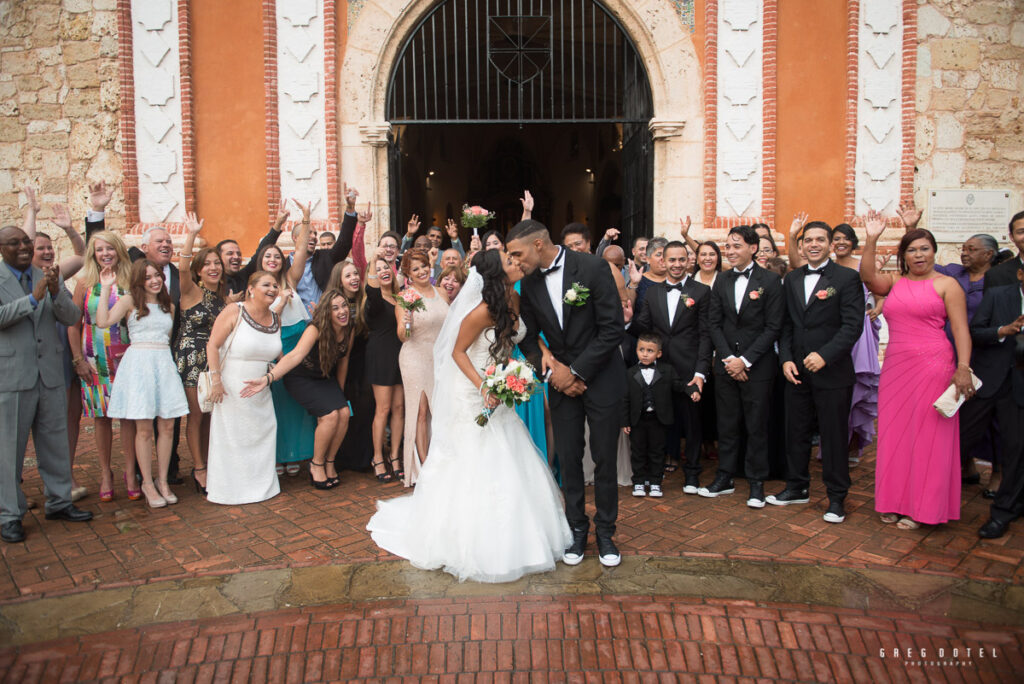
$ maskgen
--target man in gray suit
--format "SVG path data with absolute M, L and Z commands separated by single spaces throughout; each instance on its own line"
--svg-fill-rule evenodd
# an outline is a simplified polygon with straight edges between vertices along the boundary
M 82 312 L 73 303 L 56 266 L 42 271 L 32 265 L 34 242 L 18 227 L 8 226 L 0 229 L 0 255 L 4 259 L 0 271 L 0 436 L 0 526 L 0 537 L 6 542 L 22 542 L 25 537 L 21 519 L 28 507 L 20 485 L 25 452 L 30 430 L 35 445 L 39 471 L 43 481 L 46 495 L 45 518 L 82 522 L 90 520 L 93 514 L 79 509 L 71 503 L 71 480 L 61 342 L 56 335 L 56 321 L 70 326 L 79 320 Z

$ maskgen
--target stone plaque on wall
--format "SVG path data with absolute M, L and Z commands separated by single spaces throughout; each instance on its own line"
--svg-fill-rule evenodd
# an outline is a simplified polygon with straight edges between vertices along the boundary
M 960 242 L 975 234 L 982 233 L 990 234 L 1001 242 L 1006 242 L 1007 228 L 1011 213 L 1011 199 L 1009 190 L 999 189 L 933 189 L 928 192 L 928 201 L 926 219 L 923 225 L 931 230 L 939 242 Z

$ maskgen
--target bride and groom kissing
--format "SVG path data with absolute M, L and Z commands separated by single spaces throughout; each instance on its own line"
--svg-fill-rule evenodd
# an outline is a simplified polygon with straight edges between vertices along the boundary
M 580 564 L 586 554 L 590 522 L 586 514 L 583 463 L 585 423 L 589 425 L 591 453 L 595 463 L 595 528 L 598 558 L 605 567 L 617 566 L 622 558 L 613 541 L 618 504 L 616 450 L 626 373 L 618 350 L 625 326 L 616 286 L 606 263 L 594 256 L 570 251 L 553 243 L 544 224 L 525 219 L 510 230 L 505 249 L 479 252 L 473 259 L 469 278 L 451 307 L 434 347 L 434 392 L 430 454 L 413 494 L 381 502 L 367 527 L 377 545 L 425 569 L 441 568 L 462 580 L 505 583 L 528 573 L 552 570 L 558 558 L 568 565 Z M 547 380 L 555 450 L 558 456 L 565 504 L 548 467 L 515 410 L 499 405 L 493 395 L 481 396 L 483 367 L 507 360 L 516 344 Z M 497 409 L 484 427 L 474 422 L 482 404 Z M 521 296 L 513 287 L 521 280 Z

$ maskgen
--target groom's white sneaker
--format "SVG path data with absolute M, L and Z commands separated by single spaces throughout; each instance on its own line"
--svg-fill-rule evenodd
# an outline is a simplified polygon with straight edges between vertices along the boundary
M 598 536 L 597 539 L 599 559 L 600 563 L 606 567 L 614 567 L 620 564 L 621 560 L 621 556 L 617 548 L 610 537 Z
M 564 551 L 562 560 L 566 565 L 575 566 L 582 562 L 584 557 L 587 537 L 587 529 L 580 531 L 573 530 L 573 543 Z

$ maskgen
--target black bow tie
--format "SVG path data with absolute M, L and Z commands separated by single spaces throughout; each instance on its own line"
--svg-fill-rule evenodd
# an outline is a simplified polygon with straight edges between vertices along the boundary
M 808 275 L 820 275 L 825 271 L 825 266 L 822 266 L 816 269 L 811 269 L 808 265 L 806 273 Z
M 561 269 L 562 265 L 563 264 L 559 263 L 554 265 L 547 269 L 541 269 L 541 276 L 544 277 Z
M 645 364 L 641 363 L 639 364 L 641 369 L 653 369 L 655 368 L 655 364 Z
M 749 278 L 751 274 L 753 268 L 752 266 L 743 271 L 736 271 L 736 277 L 744 277 Z
M 670 284 L 666 283 L 665 287 L 669 290 L 675 290 L 681 292 L 683 291 L 682 283 Z

